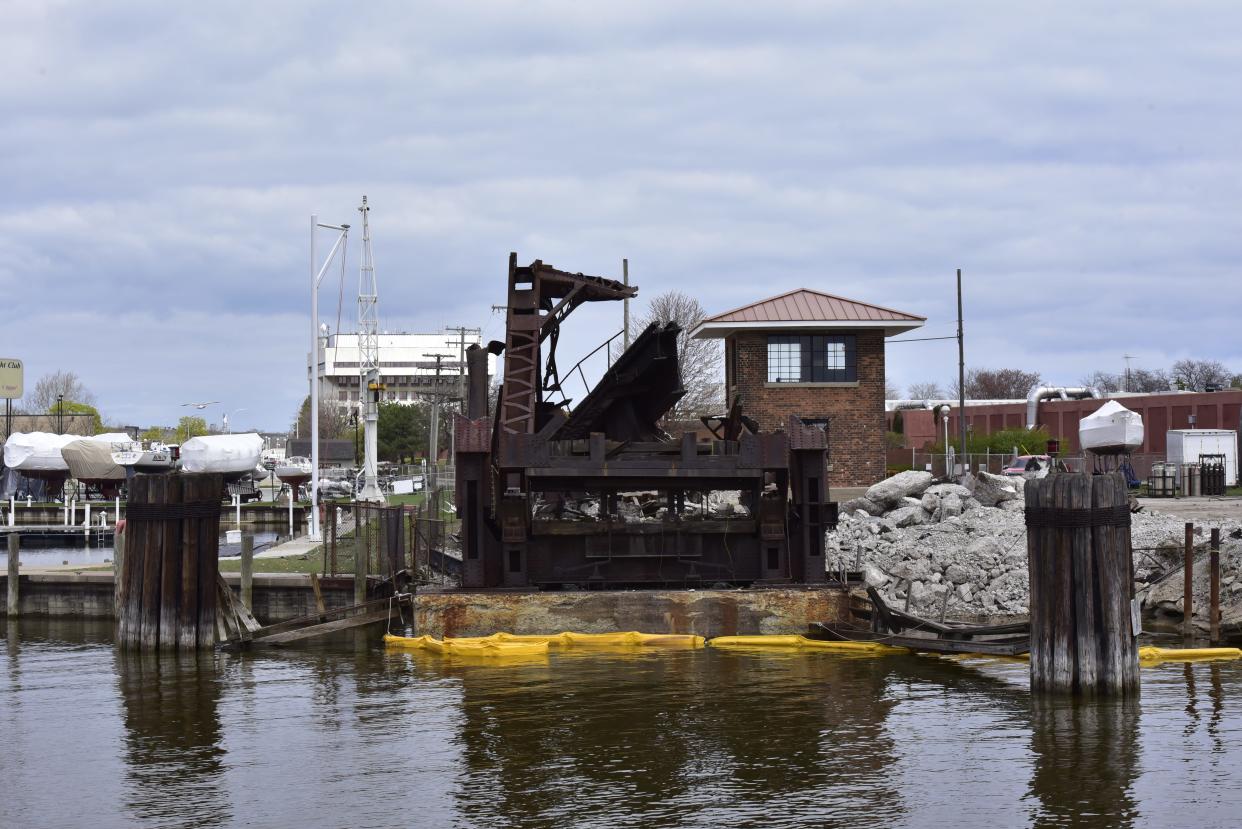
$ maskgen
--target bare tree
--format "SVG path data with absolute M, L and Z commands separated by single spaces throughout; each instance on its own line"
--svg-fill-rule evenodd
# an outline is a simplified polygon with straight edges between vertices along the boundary
M 1220 361 L 1187 359 L 1178 361 L 1174 364 L 1170 373 L 1173 381 L 1188 390 L 1203 391 L 1207 385 L 1215 385 L 1225 387 L 1229 386 L 1233 378 L 1231 374 Z
M 26 399 L 25 408 L 31 413 L 42 413 L 50 411 L 56 404 L 61 395 L 66 402 L 74 402 L 92 406 L 96 405 L 96 397 L 83 383 L 73 371 L 58 370 L 40 378 Z
M 675 322 L 680 328 L 677 343 L 682 382 L 686 393 L 666 416 L 674 420 L 686 420 L 722 412 L 724 408 L 722 349 L 719 339 L 691 339 L 690 332 L 705 318 L 705 311 L 696 299 L 678 291 L 669 291 L 653 297 L 637 324 L 636 330 L 641 331 L 653 322 L 664 324 Z
M 319 428 L 321 440 L 345 438 L 350 427 L 348 417 L 334 405 L 321 399 L 319 411 Z M 310 398 L 308 394 L 301 404 L 295 423 L 297 434 L 304 438 L 310 438 Z
M 901 388 L 890 380 L 886 378 L 885 383 L 885 398 L 888 400 L 896 400 L 901 398 Z
M 966 373 L 965 397 L 969 400 L 1002 399 L 1012 399 L 1025 398 L 1032 387 L 1041 383 L 1041 375 L 1036 372 L 1029 372 L 1018 369 L 971 369 Z M 951 396 L 958 397 L 958 385 L 956 379 L 951 386 Z
M 909 398 L 913 400 L 943 399 L 947 396 L 937 382 L 929 381 L 912 384 L 908 390 Z
M 1088 387 L 1098 389 L 1099 391 L 1109 393 L 1123 391 L 1124 378 L 1122 375 L 1114 374 L 1102 371 L 1095 371 L 1094 373 L 1082 379 L 1079 384 Z
M 1101 371 L 1097 371 L 1082 381 L 1083 385 L 1094 387 L 1103 392 L 1123 392 L 1150 393 L 1164 391 L 1170 389 L 1171 381 L 1167 372 L 1160 369 L 1153 370 L 1137 368 L 1129 370 L 1124 374 L 1117 374 Z

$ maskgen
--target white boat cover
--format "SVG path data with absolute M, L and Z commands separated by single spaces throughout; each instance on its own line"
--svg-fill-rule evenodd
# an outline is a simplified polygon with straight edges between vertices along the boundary
M 193 473 L 222 473 L 226 474 L 249 473 L 258 465 L 264 446 L 264 441 L 257 433 L 203 436 L 192 438 L 181 445 L 180 454 L 183 471 Z
M 61 449 L 61 454 L 68 466 L 71 477 L 81 481 L 126 480 L 126 470 L 113 460 L 112 441 L 104 441 L 97 437 L 73 440 Z
M 1108 401 L 1095 412 L 1080 420 L 1079 429 L 1080 446 L 1085 450 L 1097 451 L 1106 450 L 1131 450 L 1141 446 L 1144 439 L 1144 430 L 1141 416 L 1115 401 Z
M 78 435 L 61 435 L 40 432 L 26 433 L 17 432 L 10 435 L 4 446 L 3 453 L 5 467 L 21 471 L 68 471 L 68 466 L 61 454 L 61 449 L 69 443 L 81 439 Z

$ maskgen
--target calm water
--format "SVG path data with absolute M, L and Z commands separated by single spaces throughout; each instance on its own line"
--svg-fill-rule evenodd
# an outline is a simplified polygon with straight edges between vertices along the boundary
M 100 565 L 111 562 L 114 556 L 112 540 L 103 543 L 93 540 L 91 546 L 61 546 L 39 547 L 29 545 L 22 548 L 20 558 L 22 566 L 91 565 Z M 248 528 L 242 531 L 254 536 L 256 552 L 261 552 L 287 536 L 270 530 L 255 530 Z M 221 558 L 241 556 L 241 542 L 228 543 L 226 535 L 227 527 L 221 527 L 219 553 Z
M 107 625 L 27 620 L 4 627 L 0 661 L 0 827 L 227 826 L 288 827 L 494 826 L 502 827 L 1067 826 L 1237 826 L 1242 813 L 1242 663 L 1146 668 L 1140 704 L 1075 704 L 1031 700 L 1022 663 L 960 663 L 920 657 L 861 658 L 692 651 L 557 656 L 499 667 L 384 651 L 372 636 L 348 636 L 322 647 L 270 654 L 140 657 L 115 651 Z

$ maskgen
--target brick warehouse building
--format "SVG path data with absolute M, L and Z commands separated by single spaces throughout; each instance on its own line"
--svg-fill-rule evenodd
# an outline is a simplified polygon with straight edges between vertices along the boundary
M 885 338 L 922 327 L 924 317 L 806 289 L 799 289 L 707 318 L 692 332 L 695 338 L 719 338 L 725 340 L 725 384 L 727 400 L 740 399 L 743 413 L 754 419 L 762 430 L 781 430 L 788 415 L 829 424 L 829 485 L 841 487 L 866 486 L 885 477 Z

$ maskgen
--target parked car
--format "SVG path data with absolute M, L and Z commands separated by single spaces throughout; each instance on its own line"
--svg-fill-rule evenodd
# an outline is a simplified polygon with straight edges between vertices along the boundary
M 1054 465 L 1054 459 L 1047 455 L 1019 455 L 1012 459 L 1002 471 L 1002 474 L 1033 479 L 1045 477 Z

